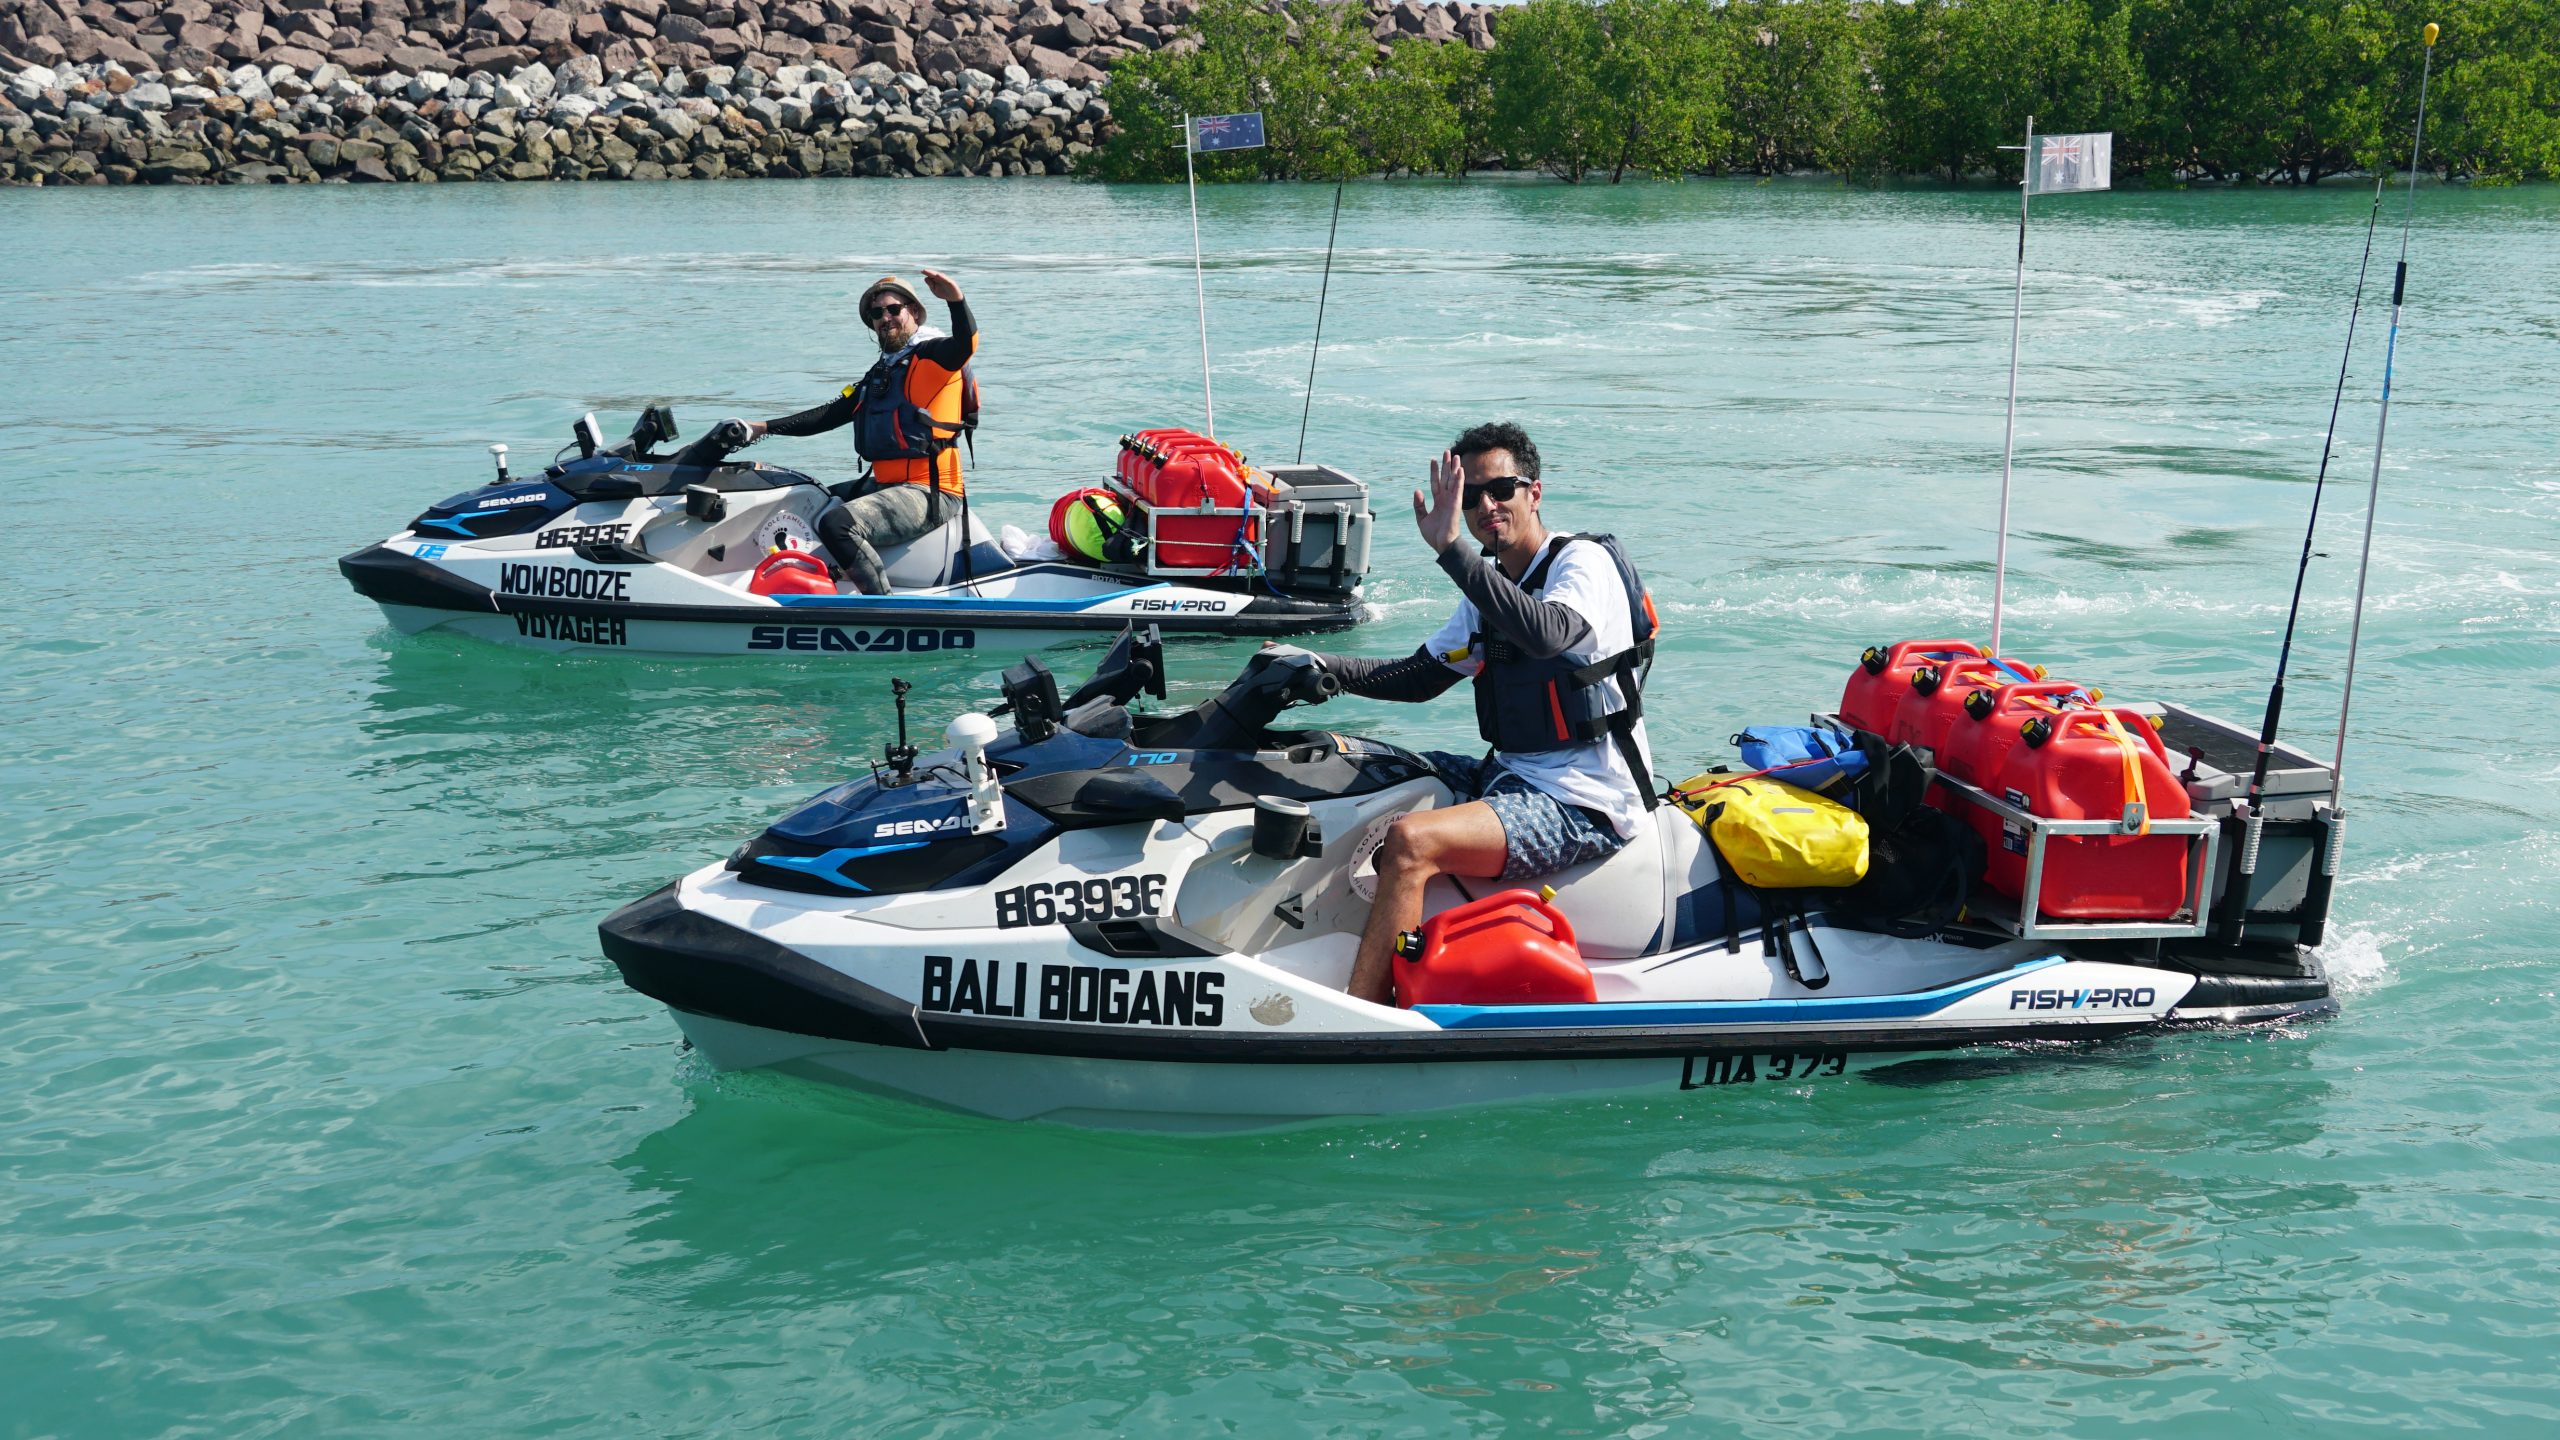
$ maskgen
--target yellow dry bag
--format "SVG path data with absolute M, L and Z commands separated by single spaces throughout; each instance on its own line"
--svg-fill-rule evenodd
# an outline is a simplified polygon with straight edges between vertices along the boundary
M 1867 822 L 1853 810 L 1805 790 L 1757 775 L 1728 776 L 1708 772 L 1675 787 L 1674 802 L 1700 824 L 1732 870 L 1747 884 L 1759 888 L 1836 888 L 1854 885 L 1866 875 L 1869 855 Z

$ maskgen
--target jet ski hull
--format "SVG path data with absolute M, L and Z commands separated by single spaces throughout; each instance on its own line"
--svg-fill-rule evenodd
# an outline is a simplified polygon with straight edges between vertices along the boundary
M 2200 976 L 2046 954 L 2030 958 L 1976 951 L 1978 975 L 1924 992 L 1718 1002 L 1378 1011 L 1248 955 L 1206 953 L 1112 965 L 1114 957 L 1045 945 L 1008 951 L 994 934 L 944 944 L 998 956 L 974 963 L 990 978 L 975 1015 L 951 1013 L 951 991 L 934 994 L 932 937 L 829 962 L 728 922 L 744 898 L 716 867 L 632 903 L 600 926 L 605 950 L 633 989 L 664 1002 L 696 1051 L 722 1070 L 768 1069 L 982 1117 L 1140 1130 L 1222 1133 L 1571 1096 L 1833 1084 L 1923 1055 L 2081 1044 L 2147 1031 L 2307 1020 L 2336 1010 L 2315 961 L 2300 978 Z M 1097 995 L 1134 988 L 1136 974 L 1215 976 L 1225 1003 L 1210 1025 L 1179 1028 L 1063 1018 L 1073 984 L 1042 984 L 1080 969 L 1098 974 Z M 1049 993 L 1061 997 L 1058 1019 L 1038 1019 Z M 1327 1007 L 1379 1015 L 1377 1029 Z M 1833 934 L 1818 942 L 1847 953 L 1853 937 Z M 1011 1001 L 1000 975 L 1015 966 Z
M 1330 694 L 1330 675 L 1305 651 L 1260 650 L 1227 690 L 1180 713 L 1135 717 L 1125 709 L 1163 668 L 1161 645 L 1132 632 L 1070 697 L 1058 697 L 1035 659 L 1006 680 L 1009 733 L 972 714 L 953 724 L 952 749 L 825 790 L 742 846 L 602 920 L 600 944 L 632 990 L 665 1004 L 704 1056 L 723 1068 L 779 1068 L 974 1114 L 1144 1129 L 1237 1130 L 1566 1095 L 1829 1083 L 1929 1053 L 2078 1044 L 2187 1026 L 2303 1020 L 2335 1009 L 2315 953 L 2295 943 L 2226 944 L 2205 936 L 2053 935 L 1966 911 L 1872 912 L 1841 891 L 1760 891 L 1733 879 L 1693 819 L 1665 805 L 1613 854 L 1545 877 L 1585 980 L 1570 1003 L 1528 1003 L 1502 971 L 1503 939 L 1485 940 L 1465 986 L 1439 990 L 1403 978 L 1435 954 L 1394 962 L 1405 994 L 1445 996 L 1402 1007 L 1348 993 L 1382 842 L 1399 819 L 1459 798 L 1428 758 L 1364 736 L 1277 727 L 1282 713 Z M 1424 889 L 1425 916 L 1485 897 L 1442 876 Z M 2289 914 L 2304 934 L 2323 920 L 2304 898 Z
M 1362 617 L 1358 596 L 1300 598 L 1191 585 L 1137 584 L 1073 566 L 1022 566 L 980 583 L 942 586 L 914 594 L 756 596 L 659 565 L 594 565 L 571 553 L 483 556 L 474 567 L 452 545 L 396 539 L 342 557 L 341 574 L 404 634 L 440 629 L 543 651 L 844 658 L 1026 649 L 1075 637 L 1112 635 L 1136 620 L 1175 633 L 1276 637 L 1351 627 Z

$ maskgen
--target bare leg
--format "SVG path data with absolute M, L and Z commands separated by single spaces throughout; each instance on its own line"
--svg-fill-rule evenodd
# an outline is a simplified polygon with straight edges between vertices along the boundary
M 1499 877 L 1506 861 L 1505 834 L 1492 808 L 1480 800 L 1450 807 L 1409 813 L 1395 821 L 1376 855 L 1377 890 L 1356 958 L 1348 990 L 1354 997 L 1384 1004 L 1391 998 L 1392 949 L 1397 935 L 1420 924 L 1425 886 L 1433 877 L 1445 874 L 1484 878 Z

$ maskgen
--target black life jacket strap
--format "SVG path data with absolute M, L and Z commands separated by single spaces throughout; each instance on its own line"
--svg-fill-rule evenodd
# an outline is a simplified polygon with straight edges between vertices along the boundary
M 1648 814 L 1658 808 L 1662 802 L 1660 795 L 1656 793 L 1649 767 L 1634 738 L 1635 711 L 1633 707 L 1613 718 L 1608 730 L 1631 773 Z

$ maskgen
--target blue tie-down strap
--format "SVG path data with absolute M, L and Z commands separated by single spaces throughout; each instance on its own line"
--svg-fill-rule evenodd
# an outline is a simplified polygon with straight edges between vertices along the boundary
M 1772 778 L 1808 790 L 1824 792 L 1864 775 L 1869 761 L 1848 731 L 1828 726 L 1753 726 L 1733 737 L 1745 770 L 1766 773 Z

